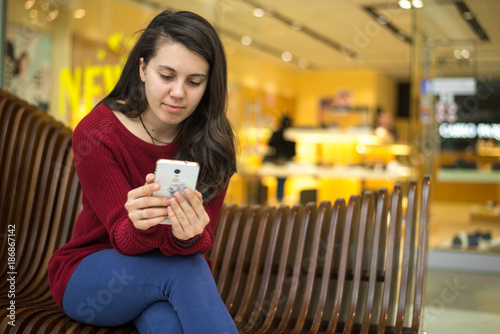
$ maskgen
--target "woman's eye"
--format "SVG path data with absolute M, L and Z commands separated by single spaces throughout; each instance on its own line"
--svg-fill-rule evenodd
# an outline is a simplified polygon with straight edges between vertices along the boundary
M 189 81 L 188 83 L 193 86 L 198 86 L 202 84 L 199 82 L 193 81 Z
M 162 78 L 166 80 L 168 80 L 172 79 L 172 76 L 166 75 L 160 75 L 161 77 Z

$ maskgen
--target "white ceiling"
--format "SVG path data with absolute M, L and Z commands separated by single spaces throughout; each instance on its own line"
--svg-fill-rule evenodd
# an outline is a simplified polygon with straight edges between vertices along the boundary
M 473 76 L 486 79 L 500 79 L 500 0 L 465 0 L 466 4 L 489 36 L 489 41 L 480 40 L 462 17 L 452 0 L 425 0 L 423 9 L 403 10 L 397 6 L 396 0 L 201 0 L 136 0 L 144 4 L 162 9 L 189 10 L 197 12 L 209 19 L 221 33 L 228 52 L 246 52 L 300 70 L 298 59 L 307 59 L 309 66 L 308 70 L 318 71 L 366 69 L 379 71 L 400 81 L 408 81 L 410 77 L 410 59 L 419 58 L 419 70 L 431 76 Z M 383 15 L 406 36 L 411 36 L 413 44 L 401 39 L 393 32 L 378 23 L 376 19 L 362 8 L 369 5 L 378 13 Z M 466 48 L 470 53 L 470 58 L 458 60 L 452 52 Z M 292 52 L 293 60 L 286 64 L 279 58 L 282 51 Z M 245 35 L 251 36 L 254 43 L 250 46 L 243 46 L 238 39 Z M 268 13 L 259 19 L 251 13 L 257 7 L 265 9 Z M 297 30 L 282 20 L 298 23 L 303 29 Z M 337 44 L 340 48 L 334 48 L 327 44 Z M 347 50 L 356 54 L 349 57 Z

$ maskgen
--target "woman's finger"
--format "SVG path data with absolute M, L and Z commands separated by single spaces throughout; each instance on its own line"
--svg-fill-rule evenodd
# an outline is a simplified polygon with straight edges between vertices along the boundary
M 154 173 L 150 173 L 146 175 L 146 184 L 150 183 L 154 183 L 155 179 L 155 175 Z
M 204 208 L 199 198 L 193 192 L 188 190 L 186 194 L 190 200 L 186 199 L 180 192 L 176 192 L 172 198 L 169 201 L 168 215 L 172 223 L 172 233 L 179 239 L 186 240 L 203 233 L 204 229 L 209 222 L 209 217 Z
M 199 198 L 202 203 L 203 201 L 203 197 L 201 193 L 197 190 L 194 191 L 194 192 L 198 198 Z
M 143 197 L 150 196 L 156 191 L 160 189 L 160 185 L 157 183 L 146 183 L 146 184 L 140 187 L 134 189 L 128 192 L 128 199 L 130 200 L 137 199 Z
M 146 230 L 163 222 L 167 217 L 166 216 L 164 217 L 161 216 L 149 219 L 145 219 L 133 220 L 134 224 L 134 225 L 137 229 Z
M 190 189 L 186 189 L 184 192 L 189 201 L 191 209 L 196 213 L 196 215 L 203 223 L 208 224 L 209 220 L 209 218 L 203 205 L 203 201 L 201 195 L 202 194 L 198 192 L 198 194 Z M 199 194 L 200 196 L 197 195 Z
M 168 206 L 168 199 L 164 197 L 151 196 L 154 192 L 160 189 L 160 185 L 154 182 L 155 175 L 151 173 L 146 176 L 144 185 L 129 191 L 125 205 L 127 211 L 130 219 L 136 228 L 141 229 L 147 229 L 162 222 L 168 215 L 166 207 Z

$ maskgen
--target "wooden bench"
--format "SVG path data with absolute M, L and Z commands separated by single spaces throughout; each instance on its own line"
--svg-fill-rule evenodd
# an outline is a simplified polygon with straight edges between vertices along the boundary
M 213 271 L 220 293 L 241 333 L 418 333 L 423 303 L 428 235 L 430 180 L 426 175 L 421 182 L 411 181 L 403 186 L 397 183 L 390 193 L 387 189 L 351 196 L 347 202 L 343 199 L 303 205 L 273 207 L 267 206 L 225 204 L 220 216 L 213 249 L 207 255 L 213 260 Z M 131 324 L 116 328 L 100 328 L 79 323 L 70 319 L 57 307 L 50 294 L 46 269 L 50 255 L 70 239 L 75 219 L 79 211 L 81 196 L 79 182 L 73 166 L 71 143 L 71 130 L 45 113 L 5 92 L 0 90 L 0 167 L 1 181 L 0 188 L 1 265 L 0 297 L 0 333 L 138 333 Z M 403 198 L 407 203 L 403 211 Z

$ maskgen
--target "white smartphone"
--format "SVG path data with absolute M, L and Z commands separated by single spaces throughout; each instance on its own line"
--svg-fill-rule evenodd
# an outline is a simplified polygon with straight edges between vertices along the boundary
M 195 162 L 164 159 L 157 160 L 155 175 L 155 182 L 159 183 L 161 186 L 160 190 L 154 192 L 152 196 L 172 197 L 175 192 L 179 191 L 184 195 L 184 189 L 189 188 L 194 191 L 196 187 L 199 171 L 199 164 Z M 172 224 L 168 218 L 160 224 Z

